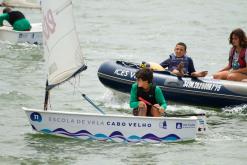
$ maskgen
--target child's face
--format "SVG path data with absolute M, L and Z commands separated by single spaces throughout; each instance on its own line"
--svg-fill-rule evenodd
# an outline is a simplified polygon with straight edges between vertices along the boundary
M 150 86 L 149 85 L 148 81 L 144 81 L 140 78 L 138 79 L 137 80 L 138 87 L 140 87 L 146 89 Z
M 176 57 L 183 57 L 185 55 L 186 51 L 185 52 L 185 47 L 181 45 L 176 45 L 175 49 L 174 50 L 174 51 L 176 55 Z
M 232 36 L 232 45 L 235 46 L 239 46 L 240 44 L 239 37 L 234 34 Z

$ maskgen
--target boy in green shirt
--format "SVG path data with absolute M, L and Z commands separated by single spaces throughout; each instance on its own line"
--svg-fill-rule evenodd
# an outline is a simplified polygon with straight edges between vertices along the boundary
M 30 23 L 20 11 L 12 11 L 11 8 L 8 7 L 3 10 L 3 14 L 0 15 L 0 26 L 3 26 L 3 21 L 5 20 L 9 22 L 11 26 L 12 25 L 13 26 L 13 30 L 20 31 L 27 31 L 31 30 L 31 25 Z
M 160 87 L 156 86 L 152 84 L 153 76 L 153 72 L 151 69 L 147 68 L 142 68 L 144 69 L 140 69 L 136 74 L 137 82 L 133 84 L 131 90 L 130 103 L 130 107 L 133 108 L 133 114 L 139 116 L 147 116 L 160 117 L 162 113 L 163 115 L 165 108 L 166 110 L 167 105 Z

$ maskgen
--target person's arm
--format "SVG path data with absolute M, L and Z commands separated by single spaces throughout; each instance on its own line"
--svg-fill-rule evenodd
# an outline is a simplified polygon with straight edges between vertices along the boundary
M 167 104 L 165 100 L 164 96 L 160 88 L 161 87 L 156 86 L 155 93 L 155 97 L 158 104 L 165 110 L 167 108 Z
M 219 71 L 219 72 L 226 71 L 230 70 L 231 68 L 230 64 L 228 64 L 228 65 L 224 67 L 224 68 Z
M 188 74 L 190 75 L 194 72 L 196 72 L 193 62 L 192 58 L 188 57 L 189 58 L 188 61 Z
M 228 65 L 226 66 L 222 69 L 217 72 L 227 71 L 231 69 L 232 67 L 230 61 L 228 59 Z M 230 49 L 229 53 L 229 57 L 230 57 L 232 53 L 232 49 Z
M 241 68 L 236 70 L 232 70 L 231 73 L 239 73 L 246 74 L 247 72 L 247 67 L 243 68 Z
M 138 108 L 139 104 L 139 102 L 137 98 L 137 90 L 138 86 L 137 83 L 134 83 L 132 86 L 130 96 L 130 103 L 129 101 L 130 107 L 134 109 L 134 108 Z
M 5 2 L 3 2 L 0 0 L 0 6 L 4 7 L 8 7 L 8 4 Z
M 193 77 L 205 77 L 208 73 L 208 71 L 196 71 L 194 67 L 193 61 L 190 57 L 189 60 L 189 75 L 191 75 Z
M 164 61 L 159 64 L 164 68 L 168 67 L 170 64 L 170 58 L 169 58 Z
M 3 22 L 4 20 L 8 20 L 9 19 L 9 15 L 6 13 L 2 14 L 0 14 L 0 26 L 3 26 Z

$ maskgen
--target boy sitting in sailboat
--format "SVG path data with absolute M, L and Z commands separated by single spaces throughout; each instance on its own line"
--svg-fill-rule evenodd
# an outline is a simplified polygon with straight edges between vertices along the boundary
M 143 68 L 136 72 L 136 74 L 137 82 L 132 85 L 131 92 L 130 103 L 130 107 L 133 108 L 133 114 L 137 116 L 148 116 L 159 117 L 164 113 L 167 106 L 167 105 L 160 87 L 156 86 L 152 83 L 153 79 L 153 71 L 149 68 Z
M 3 14 L 0 15 L 0 26 L 3 26 L 3 22 L 4 20 L 8 21 L 11 26 L 13 26 L 13 30 L 20 31 L 27 31 L 31 30 L 31 26 L 30 22 L 26 19 L 23 13 L 19 11 L 12 11 L 12 9 L 8 7 L 7 7 L 3 10 Z

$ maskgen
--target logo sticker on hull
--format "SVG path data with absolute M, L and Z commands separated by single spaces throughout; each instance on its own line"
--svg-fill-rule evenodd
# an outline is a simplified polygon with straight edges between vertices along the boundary
M 182 123 L 176 123 L 176 129 L 182 129 Z
M 177 122 L 176 125 L 176 129 L 186 129 L 195 128 L 196 127 L 195 123 L 185 123 Z
M 159 123 L 159 127 L 165 129 L 167 129 L 167 124 L 165 120 L 164 121 Z
M 40 122 L 42 121 L 42 117 L 39 113 L 35 112 L 34 112 L 30 115 L 30 119 L 33 121 Z

